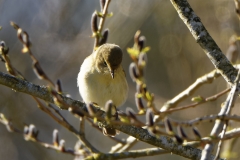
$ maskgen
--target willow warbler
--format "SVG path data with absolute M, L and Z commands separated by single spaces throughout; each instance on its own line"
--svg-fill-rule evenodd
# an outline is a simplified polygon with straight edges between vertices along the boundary
M 128 92 L 128 85 L 126 79 L 125 73 L 121 65 L 122 59 L 123 54 L 121 49 L 118 45 L 112 44 L 104 44 L 98 48 L 98 49 L 85 59 L 81 66 L 80 71 L 78 75 L 77 81 L 81 97 L 85 103 L 96 102 L 103 110 L 105 104 L 108 100 L 112 100 L 114 105 L 117 107 L 122 105 L 126 100 Z M 112 128 L 103 128 L 104 135 L 112 136 L 116 136 L 116 130 Z

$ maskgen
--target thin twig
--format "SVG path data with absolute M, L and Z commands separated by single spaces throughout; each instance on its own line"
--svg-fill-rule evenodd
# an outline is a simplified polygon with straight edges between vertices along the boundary
M 200 102 L 195 102 L 195 103 L 184 106 L 171 109 L 161 112 L 160 115 L 166 113 L 170 113 L 175 112 L 177 111 L 186 109 L 198 106 L 198 105 L 211 101 L 213 101 L 220 97 L 224 95 L 231 90 L 229 89 L 231 88 L 228 88 L 224 90 L 217 94 L 210 97 L 204 99 L 203 97 Z
M 25 137 L 25 140 L 30 141 L 36 142 L 37 143 L 47 148 L 49 148 L 60 152 L 77 156 L 82 156 L 85 151 L 76 150 L 78 151 L 76 151 L 72 149 L 65 149 L 64 144 L 63 142 L 61 145 L 57 142 L 59 144 L 53 144 L 47 143 L 42 141 L 37 138 L 37 134 L 33 135 L 31 132 L 31 135 L 29 130 L 27 131 L 24 130 L 24 132 L 21 131 L 12 124 L 9 120 L 5 118 L 3 114 L 0 114 L 0 123 L 1 123 L 6 126 L 6 127 L 9 131 L 21 134 Z M 83 156 L 87 156 L 87 154 L 85 153 L 86 155 Z M 28 129 L 31 127 L 27 127 Z M 36 129 L 35 126 L 34 129 Z M 34 132 L 37 133 L 37 131 Z M 61 141 L 64 142 L 64 140 Z M 9 130 L 10 129 L 12 130 Z
M 37 98 L 33 97 L 37 102 L 39 107 L 39 108 L 45 112 L 57 122 L 66 128 L 70 131 L 73 132 L 78 139 L 81 140 L 82 143 L 92 152 L 98 153 L 99 151 L 93 146 L 92 146 L 82 133 L 82 132 L 83 131 L 79 132 L 70 124 L 66 121 L 64 121 L 55 116 L 51 111 L 52 110 L 50 110 L 43 105 Z
M 80 117 L 80 132 L 79 130 L 80 140 L 84 143 L 82 144 L 86 145 L 87 148 L 90 149 L 91 152 L 94 153 L 101 153 L 93 146 L 92 146 L 90 142 L 86 139 L 85 134 L 85 117 Z
M 223 115 L 228 115 L 230 113 L 231 109 L 234 105 L 234 102 L 236 98 L 237 93 L 236 92 L 238 86 L 239 76 L 240 72 L 238 72 L 238 74 L 230 92 L 226 100 L 224 105 L 221 109 L 221 110 L 218 115 L 222 116 Z M 223 127 L 223 132 L 221 133 L 225 133 L 226 127 L 228 127 L 223 124 L 225 123 L 220 120 L 216 120 L 215 123 L 215 124 L 210 134 L 211 137 L 216 137 L 222 130 Z M 204 149 L 202 153 L 201 160 L 207 160 L 210 156 L 213 149 L 214 144 L 212 143 L 208 143 L 210 144 L 205 145 Z M 220 150 L 221 145 L 221 141 L 218 149 Z M 218 158 L 218 154 L 216 157 Z M 221 135 L 224 136 L 224 135 L 225 134 Z M 214 159 L 216 160 L 216 158 Z
M 172 99 L 166 102 L 163 107 L 162 107 L 160 111 L 163 112 L 175 107 L 181 102 L 185 99 L 190 96 L 199 88 L 204 84 L 208 83 L 212 83 L 214 79 L 215 79 L 220 76 L 219 72 L 216 70 L 214 70 L 209 73 L 199 78 L 191 85 L 185 90 L 176 96 Z
M 208 115 L 206 116 L 205 116 L 197 118 L 191 120 L 185 121 L 174 120 L 169 118 L 169 121 L 170 119 L 172 125 L 174 125 L 179 126 L 177 125 L 184 126 L 191 126 L 201 123 L 199 122 L 210 121 L 219 120 L 226 121 L 231 120 L 235 121 L 240 122 L 240 116 L 234 115 Z
M 118 152 L 118 153 L 122 152 L 127 151 L 137 143 L 137 139 L 131 136 L 130 136 L 126 139 L 126 143 L 125 144 L 119 143 L 112 147 L 109 153 L 114 153 Z
M 10 132 L 22 133 L 22 131 L 21 131 L 12 125 L 14 124 L 10 123 L 12 122 L 8 120 L 4 115 L 5 114 L 0 113 L 0 123 L 1 123 L 6 126 L 7 130 Z
M 228 100 L 230 101 L 225 103 L 229 103 L 225 113 L 223 114 L 226 115 L 230 114 L 231 110 L 235 103 L 236 98 L 239 92 L 240 91 L 237 91 L 238 84 L 240 75 L 240 71 L 239 69 L 238 74 L 235 81 L 233 86 L 231 90 L 232 94 L 231 92 L 231 98 Z M 222 129 L 221 135 L 220 133 L 221 138 L 223 138 L 227 129 L 228 123 L 230 121 L 226 120 Z M 215 160 L 218 158 L 219 158 L 220 154 L 221 146 L 222 146 L 222 142 L 220 139 L 218 146 L 217 152 L 216 155 Z
M 102 16 L 101 16 L 98 28 L 98 33 L 101 34 L 105 20 L 107 16 L 108 12 L 108 8 L 111 1 L 112 0 L 106 0 L 105 5 L 102 12 Z M 94 46 L 93 50 L 97 49 L 95 48 L 98 47 L 99 39 L 100 38 L 99 35 L 96 35 L 95 40 Z
M 59 111 L 58 109 L 57 111 L 56 107 L 55 109 L 53 105 L 49 104 L 48 103 L 48 107 L 49 107 L 54 110 L 54 111 L 58 116 L 59 114 L 59 116 L 61 119 L 63 121 L 67 123 L 69 123 L 67 121 L 62 115 Z
M 176 107 L 177 105 L 178 104 L 185 99 L 190 96 L 200 87 L 204 84 L 208 83 L 212 83 L 212 81 L 216 78 L 220 76 L 220 74 L 218 70 L 214 70 L 210 72 L 201 77 L 198 78 L 195 82 L 182 92 L 176 96 L 172 99 L 166 102 L 160 110 L 160 114 L 161 112 L 165 112 L 167 113 L 169 109 Z M 154 121 L 157 122 L 164 118 L 167 115 L 165 114 L 161 114 L 161 116 L 157 115 L 154 117 Z M 188 107 L 195 107 L 193 106 L 198 105 L 198 103 L 195 103 Z M 186 107 L 188 108 L 187 105 Z M 177 108 L 176 110 L 178 110 Z
M 40 65 L 39 61 L 37 59 L 33 54 L 30 47 L 31 47 L 31 44 L 30 39 L 28 33 L 21 28 L 15 23 L 14 22 L 10 22 L 10 23 L 14 28 L 15 30 L 16 28 L 17 34 L 17 35 L 20 41 L 22 42 L 23 46 L 22 52 L 24 53 L 28 52 L 33 62 L 33 69 L 36 74 L 37 75 L 39 79 L 43 79 L 45 80 L 52 85 L 53 88 L 55 85 L 52 81 L 45 73 Z

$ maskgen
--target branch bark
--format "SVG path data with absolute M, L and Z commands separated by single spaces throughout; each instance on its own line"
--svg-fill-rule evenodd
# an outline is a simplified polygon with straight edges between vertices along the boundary
M 159 148 L 149 148 L 147 149 L 137 150 L 127 151 L 129 152 L 113 153 L 106 153 L 108 154 L 101 153 L 95 154 L 88 157 L 83 160 L 101 160 L 112 159 L 116 159 L 133 158 L 146 157 L 163 154 L 169 153 L 170 152 Z

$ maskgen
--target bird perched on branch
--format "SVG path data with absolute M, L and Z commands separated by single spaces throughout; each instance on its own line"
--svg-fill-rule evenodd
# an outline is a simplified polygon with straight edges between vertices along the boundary
M 80 93 L 82 98 L 85 103 L 95 102 L 103 109 L 108 100 L 112 100 L 113 104 L 118 107 L 122 105 L 126 101 L 128 90 L 128 85 L 126 79 L 125 73 L 121 65 L 123 53 L 120 47 L 114 44 L 104 44 L 99 47 L 96 51 L 86 58 L 81 66 L 77 81 L 79 88 Z M 116 130 L 112 128 L 103 128 L 104 135 L 112 136 L 116 136 Z

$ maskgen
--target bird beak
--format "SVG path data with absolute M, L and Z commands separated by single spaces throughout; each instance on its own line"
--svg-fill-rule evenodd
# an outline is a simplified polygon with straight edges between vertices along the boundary
M 114 79 L 114 70 L 112 70 L 110 71 L 112 79 Z

